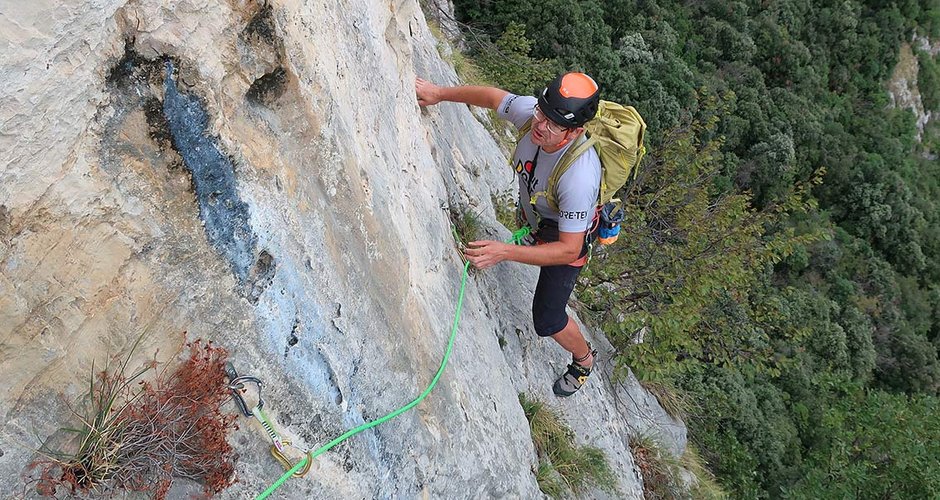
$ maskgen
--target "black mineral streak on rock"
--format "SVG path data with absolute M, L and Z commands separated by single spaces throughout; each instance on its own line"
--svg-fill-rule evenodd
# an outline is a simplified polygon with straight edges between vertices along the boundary
M 106 85 L 116 97 L 113 105 L 122 106 L 128 109 L 142 107 L 148 124 L 149 134 L 156 144 L 162 149 L 171 148 L 171 136 L 166 119 L 163 114 L 162 103 L 153 93 L 153 88 L 158 88 L 163 85 L 164 65 L 164 59 L 149 59 L 136 52 L 132 39 L 126 39 L 125 44 L 125 52 L 121 59 L 111 68 L 106 79 Z
M 137 52 L 134 47 L 134 40 L 129 38 L 125 40 L 125 52 L 121 59 L 111 68 L 105 82 L 112 87 L 122 87 L 131 86 L 142 81 L 151 81 L 159 84 L 159 79 L 162 74 L 162 61 L 158 59 L 148 59 Z
M 233 160 L 221 148 L 218 137 L 210 135 L 210 118 L 204 100 L 193 92 L 180 89 L 176 69 L 180 62 L 170 57 L 148 59 L 135 50 L 133 39 L 126 39 L 124 55 L 108 72 L 105 83 L 113 98 L 111 103 L 115 110 L 114 127 L 120 127 L 123 119 L 130 113 L 141 109 L 145 116 L 150 137 L 161 150 L 175 150 L 170 168 L 180 168 L 188 172 L 208 241 L 227 261 L 240 284 L 239 291 L 255 305 L 273 281 L 277 267 L 275 258 L 265 249 L 256 255 L 257 237 L 250 223 L 249 207 L 239 196 Z M 280 76 L 274 75 L 258 86 L 259 100 L 269 99 L 277 85 L 277 79 L 286 80 L 286 72 Z M 260 18 L 251 29 L 259 36 L 274 33 L 269 11 L 266 18 Z M 3 212 L 0 210 L 0 236 L 3 230 Z M 115 164 L 121 160 L 115 155 Z
M 169 128 L 169 124 L 163 113 L 163 104 L 155 97 L 150 97 L 144 101 L 144 110 L 149 129 L 150 136 L 161 148 L 172 147 L 172 135 Z
M 248 206 L 238 196 L 233 161 L 220 150 L 217 139 L 208 135 L 209 117 L 204 105 L 199 97 L 180 91 L 174 78 L 174 64 L 167 59 L 165 66 L 163 113 L 168 123 L 174 148 L 183 159 L 186 169 L 190 171 L 201 218 L 210 244 L 228 260 L 236 277 L 245 286 L 249 272 L 255 262 L 254 253 L 257 238 L 251 227 Z M 250 286 L 249 291 L 256 287 Z

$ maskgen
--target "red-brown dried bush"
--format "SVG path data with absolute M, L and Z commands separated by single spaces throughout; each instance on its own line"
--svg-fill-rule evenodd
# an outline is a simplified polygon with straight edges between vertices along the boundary
M 207 495 L 217 493 L 233 483 L 234 453 L 226 438 L 228 431 L 234 428 L 235 414 L 222 413 L 221 407 L 229 398 L 224 367 L 228 354 L 223 348 L 196 340 L 188 345 L 189 357 L 171 373 L 158 371 L 151 381 L 137 381 L 149 370 L 157 371 L 155 362 L 129 376 L 125 374 L 127 360 L 116 370 L 103 370 L 92 379 L 88 399 L 80 411 L 74 411 L 81 421 L 80 429 L 64 429 L 74 435 L 69 452 L 42 450 L 46 458 L 34 464 L 41 469 L 36 491 L 41 495 L 52 496 L 63 487 L 70 493 L 96 491 L 107 494 L 120 488 L 151 493 L 157 499 L 165 498 L 175 477 L 201 482 Z

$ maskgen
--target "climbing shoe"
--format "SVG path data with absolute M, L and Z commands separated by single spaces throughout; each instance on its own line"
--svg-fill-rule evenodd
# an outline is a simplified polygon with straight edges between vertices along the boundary
M 579 360 L 573 359 L 571 363 L 567 366 L 567 370 L 557 379 L 553 385 L 553 391 L 556 396 L 561 397 L 567 397 L 578 391 L 586 382 L 593 368 L 581 366 L 578 362 Z M 596 361 L 597 350 L 591 350 L 590 355 Z M 579 361 L 586 361 L 586 356 Z

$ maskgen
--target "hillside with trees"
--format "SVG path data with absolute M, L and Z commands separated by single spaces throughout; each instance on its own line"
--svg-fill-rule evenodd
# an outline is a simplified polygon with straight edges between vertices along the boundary
M 602 326 L 618 349 L 617 364 L 633 369 L 645 383 L 665 388 L 680 400 L 693 440 L 724 488 L 733 498 L 932 498 L 940 488 L 940 357 L 940 125 L 934 117 L 919 142 L 912 112 L 892 107 L 886 88 L 901 46 L 915 34 L 940 40 L 940 6 L 933 0 L 785 0 L 781 2 L 636 0 L 454 0 L 458 17 L 472 32 L 470 47 L 484 77 L 517 93 L 532 93 L 552 74 L 564 70 L 585 70 L 601 82 L 603 98 L 636 106 L 649 124 L 648 153 L 637 182 L 624 194 L 631 210 L 618 243 L 591 263 L 578 291 L 587 316 Z M 919 81 L 925 108 L 940 113 L 940 62 L 921 51 Z

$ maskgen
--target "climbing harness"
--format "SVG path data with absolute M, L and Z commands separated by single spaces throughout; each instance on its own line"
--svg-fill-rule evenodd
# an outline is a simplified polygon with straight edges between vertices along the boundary
M 262 381 L 256 377 L 244 375 L 239 376 L 232 363 L 228 362 L 226 366 L 226 373 L 229 379 L 229 388 L 233 394 L 233 399 L 242 414 L 248 418 L 255 417 L 260 423 L 273 442 L 270 452 L 275 459 L 287 470 L 293 470 L 294 465 L 285 453 L 288 446 L 300 451 L 306 456 L 300 461 L 306 463 L 306 465 L 293 471 L 293 477 L 302 477 L 309 471 L 311 463 L 309 451 L 292 445 L 290 441 L 281 438 L 263 410 L 264 400 L 261 394 Z M 257 391 L 257 404 L 250 408 L 245 400 L 244 396 L 248 389 L 248 384 L 254 384 Z
M 404 406 L 384 416 L 351 429 L 312 452 L 307 452 L 305 457 L 295 464 L 255 499 L 264 500 L 280 487 L 288 479 L 292 476 L 296 477 L 297 472 L 303 470 L 301 476 L 309 470 L 312 460 L 350 437 L 387 421 L 411 409 L 423 400 L 436 385 L 442 375 L 451 354 L 456 336 L 470 263 L 464 262 L 463 270 L 453 326 L 440 366 L 427 388 L 416 398 Z M 507 243 L 518 244 L 528 235 L 530 230 L 528 226 L 524 226 L 515 232 Z

